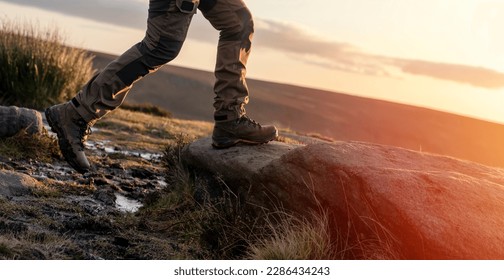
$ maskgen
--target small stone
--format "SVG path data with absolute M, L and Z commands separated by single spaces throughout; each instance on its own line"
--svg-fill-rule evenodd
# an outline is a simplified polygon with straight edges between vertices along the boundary
M 5 138 L 13 136 L 23 130 L 30 134 L 36 134 L 41 133 L 45 130 L 42 119 L 41 113 L 35 110 L 26 108 L 21 108 L 14 106 L 7 107 L 5 106 L 0 106 L 0 138 Z

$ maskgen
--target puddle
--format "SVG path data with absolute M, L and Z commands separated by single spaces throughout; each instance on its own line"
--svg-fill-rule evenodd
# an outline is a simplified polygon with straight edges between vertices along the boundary
M 128 156 L 140 157 L 140 158 L 151 161 L 152 160 L 159 160 L 162 156 L 162 154 L 158 153 L 141 152 L 124 150 L 119 150 L 111 146 L 106 145 L 112 141 L 106 140 L 102 141 L 88 141 L 84 144 L 88 150 L 98 150 L 103 151 L 108 154 L 122 154 Z
M 142 205 L 139 201 L 132 199 L 129 198 L 121 194 L 117 193 L 115 194 L 116 198 L 116 208 L 123 212 L 127 212 L 132 213 L 137 212 Z

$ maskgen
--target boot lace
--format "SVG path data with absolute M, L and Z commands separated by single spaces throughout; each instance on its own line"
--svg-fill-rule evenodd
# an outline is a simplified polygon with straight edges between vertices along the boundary
M 254 127 L 260 127 L 260 124 L 246 115 L 244 115 L 239 119 L 238 123 L 241 124 L 245 124 Z
M 75 121 L 76 126 L 77 124 L 78 129 L 79 130 L 77 130 L 80 141 L 82 144 L 86 141 L 88 136 L 92 133 L 91 128 L 84 120 L 80 119 L 80 120 Z

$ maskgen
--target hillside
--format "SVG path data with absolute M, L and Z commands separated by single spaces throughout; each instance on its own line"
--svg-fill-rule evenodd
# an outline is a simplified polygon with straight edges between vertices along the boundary
M 304 133 L 317 133 L 337 140 L 350 141 L 362 141 L 388 145 L 452 156 L 494 166 L 504 167 L 504 126 L 497 124 L 427 109 L 331 92 L 250 79 L 248 83 L 251 90 L 251 101 L 247 108 L 251 116 L 261 122 L 273 122 L 281 127 Z M 211 121 L 213 96 L 212 95 L 213 73 L 167 65 L 159 71 L 140 81 L 133 89 L 127 100 L 129 102 L 156 104 L 170 111 L 178 118 Z M 114 56 L 96 53 L 95 67 L 100 68 L 107 64 Z

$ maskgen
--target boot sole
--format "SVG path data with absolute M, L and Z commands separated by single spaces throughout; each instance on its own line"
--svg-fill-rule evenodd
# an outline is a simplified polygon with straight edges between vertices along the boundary
M 236 138 L 238 139 L 228 139 L 226 142 L 222 143 L 224 142 L 217 143 L 220 141 L 214 141 L 212 142 L 212 146 L 216 149 L 224 149 L 229 148 L 241 143 L 243 144 L 252 145 L 258 145 L 265 144 L 276 139 L 278 136 L 278 132 L 276 131 L 273 135 L 266 140 L 260 141 L 255 141 L 244 139 Z
M 63 136 L 64 134 L 59 128 L 53 118 L 53 117 L 49 107 L 45 111 L 46 120 L 51 128 L 51 131 L 57 134 L 59 147 L 62 154 L 67 162 L 71 167 L 77 171 L 82 174 L 86 173 L 90 170 L 89 169 L 83 168 L 79 165 L 73 162 L 67 152 L 65 152 L 65 149 L 62 149 L 62 146 L 65 147 L 69 145 L 65 141 Z

